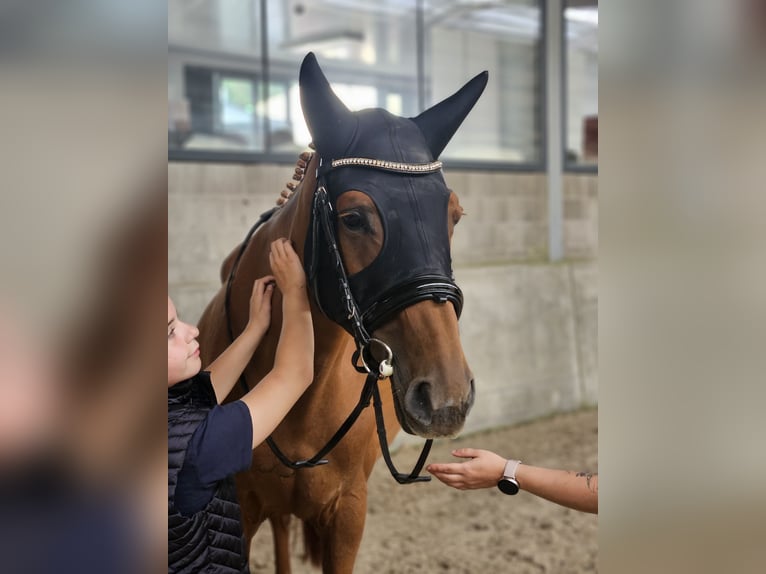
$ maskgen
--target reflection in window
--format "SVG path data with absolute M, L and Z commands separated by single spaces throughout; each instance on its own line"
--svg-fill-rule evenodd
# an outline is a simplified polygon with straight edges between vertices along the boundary
M 260 61 L 260 23 L 259 0 L 168 0 L 168 149 L 194 149 L 236 151 L 264 151 L 263 129 L 253 111 L 261 86 L 253 81 L 254 70 L 251 66 L 233 63 Z
M 431 2 L 424 18 L 426 63 L 426 106 L 431 105 L 450 95 L 472 77 L 483 70 L 489 70 L 489 80 L 486 90 L 445 151 L 444 157 L 463 160 L 538 163 L 541 157 L 540 107 L 541 14 L 537 0 L 516 0 L 500 3 L 470 3 L 454 1 Z
M 256 139 L 256 132 L 254 112 L 254 83 L 248 79 L 228 77 L 219 78 L 216 126 L 216 131 L 242 143 L 242 144 L 252 148 Z
M 293 120 L 291 130 L 293 148 L 303 148 L 311 140 L 300 108 L 297 72 L 304 56 L 309 52 L 314 52 L 323 71 L 331 83 L 336 94 L 352 110 L 374 107 L 383 107 L 401 115 L 417 115 L 417 101 L 415 0 L 319 0 L 310 2 L 299 0 L 267 0 L 269 24 L 268 34 L 270 75 L 272 79 L 278 78 L 288 86 L 288 109 Z M 285 146 L 273 148 L 278 151 L 288 151 Z
M 582 6 L 583 2 L 578 2 L 578 6 L 569 6 L 565 10 L 566 68 L 566 99 L 567 103 L 565 157 L 567 164 L 597 164 L 598 154 L 598 6 Z
M 444 152 L 445 159 L 540 165 L 541 159 L 541 13 L 539 0 L 507 0 L 503 2 L 467 2 L 463 0 L 254 0 L 169 0 L 168 119 L 169 149 L 278 154 L 291 154 L 305 148 L 310 139 L 299 103 L 298 72 L 303 57 L 312 50 L 339 97 L 353 110 L 380 106 L 400 116 L 413 116 L 456 91 L 475 74 L 487 69 L 491 76 L 485 93 Z M 266 12 L 267 26 L 259 25 L 263 8 Z

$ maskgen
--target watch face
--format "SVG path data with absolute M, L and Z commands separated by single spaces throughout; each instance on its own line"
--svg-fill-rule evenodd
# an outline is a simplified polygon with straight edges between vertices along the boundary
M 519 491 L 519 487 L 518 483 L 514 480 L 510 478 L 505 477 L 499 481 L 497 485 L 500 491 L 508 495 L 515 495 Z

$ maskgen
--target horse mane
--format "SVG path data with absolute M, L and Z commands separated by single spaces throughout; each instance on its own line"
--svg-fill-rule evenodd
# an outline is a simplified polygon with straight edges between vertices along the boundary
M 314 152 L 307 150 L 301 153 L 296 163 L 295 171 L 292 176 L 292 181 L 288 181 L 285 185 L 285 189 L 281 191 L 276 203 L 278 207 L 283 207 L 293 195 L 302 182 L 306 169 L 312 158 Z M 313 149 L 313 143 L 308 145 Z

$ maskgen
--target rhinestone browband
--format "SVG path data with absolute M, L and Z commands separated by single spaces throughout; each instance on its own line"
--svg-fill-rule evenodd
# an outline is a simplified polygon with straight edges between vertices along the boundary
M 331 168 L 350 166 L 357 166 L 368 167 L 401 173 L 430 173 L 438 171 L 442 168 L 442 162 L 438 161 L 421 164 L 415 164 L 403 163 L 367 158 L 344 158 L 331 161 Z

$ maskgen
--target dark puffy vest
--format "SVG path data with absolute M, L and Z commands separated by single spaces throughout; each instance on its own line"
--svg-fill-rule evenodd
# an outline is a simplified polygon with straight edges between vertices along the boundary
M 240 513 L 233 478 L 229 478 L 221 482 L 213 498 L 204 509 L 191 516 L 182 516 L 175 506 L 175 491 L 179 473 L 182 467 L 189 442 L 195 430 L 216 403 L 216 398 L 207 372 L 202 372 L 193 378 L 168 388 L 168 573 L 234 573 L 247 572 L 247 560 L 243 553 Z

